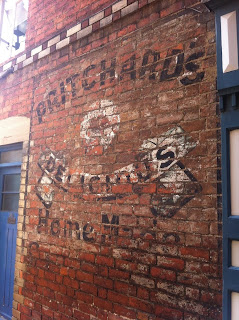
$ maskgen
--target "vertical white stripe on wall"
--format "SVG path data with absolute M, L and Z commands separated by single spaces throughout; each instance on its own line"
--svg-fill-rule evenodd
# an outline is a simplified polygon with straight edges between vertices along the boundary
M 233 292 L 232 291 L 231 298 L 231 320 L 238 320 L 239 318 L 239 293 Z
M 234 267 L 238 267 L 239 269 L 239 241 L 237 241 L 233 240 L 231 243 L 231 265 Z
M 238 70 L 238 47 L 237 26 L 237 17 L 236 10 L 232 12 L 225 15 L 221 16 L 221 35 L 222 55 L 222 59 L 223 73 L 229 72 L 231 71 Z
M 239 158 L 239 129 L 230 132 L 230 170 L 231 190 L 231 215 L 235 216 L 239 215 L 239 198 L 238 194 L 239 186 L 239 164 L 238 166 Z

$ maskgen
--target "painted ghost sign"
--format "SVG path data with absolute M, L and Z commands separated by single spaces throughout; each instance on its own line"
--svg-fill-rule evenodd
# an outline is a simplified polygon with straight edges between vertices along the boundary
M 141 192 L 140 182 L 148 183 L 152 182 L 156 182 L 158 192 L 152 196 L 152 204 L 151 211 L 154 216 L 173 217 L 179 209 L 192 199 L 194 198 L 197 193 L 201 191 L 201 186 L 193 175 L 183 164 L 180 159 L 183 157 L 196 147 L 196 143 L 191 141 L 191 140 L 185 133 L 181 127 L 177 126 L 158 138 L 149 139 L 144 142 L 141 147 L 142 153 L 139 153 L 140 162 L 137 162 L 121 169 L 116 172 L 124 175 L 128 175 L 131 180 L 133 179 L 140 184 L 134 188 L 136 192 Z
M 117 111 L 117 107 L 113 103 L 112 101 L 106 100 L 102 100 L 94 103 L 89 107 L 90 110 L 86 114 L 83 119 L 81 126 L 80 137 L 84 140 L 84 144 L 88 146 L 98 145 L 103 146 L 105 150 L 110 145 L 118 130 L 119 130 L 120 116 Z
M 87 200 L 106 201 L 113 201 L 122 200 L 130 195 L 148 193 L 151 195 L 151 202 L 150 206 L 151 214 L 156 218 L 158 217 L 171 218 L 202 189 L 196 178 L 184 165 L 181 159 L 196 147 L 196 143 L 188 136 L 180 126 L 176 126 L 163 134 L 159 137 L 155 137 L 144 141 L 136 157 L 134 162 L 113 172 L 107 174 L 93 175 L 90 173 L 77 173 L 73 175 L 69 175 L 69 167 L 66 163 L 64 155 L 56 155 L 50 150 L 40 156 L 38 164 L 42 171 L 42 176 L 39 181 L 36 191 L 39 198 L 47 209 L 51 207 L 54 197 L 54 186 L 59 188 L 66 192 L 74 192 L 75 197 L 81 201 Z M 114 134 L 112 127 L 109 131 L 109 140 L 106 139 L 106 146 Z M 119 118 L 115 117 L 116 121 L 113 122 L 117 129 Z M 87 139 L 92 139 L 92 132 L 90 131 Z M 83 122 L 83 128 L 88 129 L 87 125 Z M 90 112 L 87 118 L 94 118 Z M 123 193 L 119 191 L 121 185 L 123 189 Z M 84 134 L 85 139 L 87 130 L 83 130 Z M 96 118 L 100 115 L 97 113 Z
M 38 165 L 42 171 L 42 175 L 38 182 L 38 184 L 36 187 L 36 193 L 38 197 L 42 202 L 47 209 L 51 207 L 53 200 L 54 195 L 54 191 L 53 184 L 57 186 L 65 191 L 68 191 L 64 188 L 64 184 L 67 178 L 66 171 L 66 165 L 65 156 L 61 155 L 57 157 L 53 152 L 49 151 L 39 157 Z
M 122 82 L 128 77 L 131 81 L 142 79 L 152 82 L 162 82 L 171 80 L 175 78 L 179 79 L 181 85 L 185 86 L 197 83 L 202 81 L 205 75 L 205 71 L 202 71 L 198 60 L 205 55 L 205 51 L 195 51 L 186 58 L 181 46 L 175 48 L 169 49 L 163 63 L 160 61 L 162 54 L 158 51 L 146 49 L 141 59 L 136 59 L 137 54 L 133 53 L 131 57 L 122 64 L 119 59 L 115 57 L 108 61 L 102 60 L 98 65 L 94 64 L 90 64 L 84 69 L 60 82 L 59 85 L 46 91 L 45 95 L 38 97 L 34 107 L 35 113 L 39 124 L 45 121 L 53 113 L 65 109 L 70 101 L 78 97 L 82 97 L 82 91 L 89 92 L 94 89 L 105 88 L 108 82 L 113 85 Z M 190 48 L 195 47 L 195 42 L 191 42 Z

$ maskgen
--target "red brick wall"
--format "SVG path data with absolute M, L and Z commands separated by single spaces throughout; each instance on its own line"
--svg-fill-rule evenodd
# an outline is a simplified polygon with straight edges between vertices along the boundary
M 30 46 L 30 47 L 39 43 L 60 32 L 71 25 L 81 22 L 85 19 L 103 9 L 107 8 L 111 4 L 115 2 L 114 0 L 99 0 L 95 1 L 85 0 L 82 1 L 68 0 L 55 1 L 51 0 L 41 1 L 31 0 L 29 6 L 28 28 L 27 31 L 27 47 Z
M 184 8 L 181 1 L 170 1 L 171 7 L 164 9 L 165 1 L 155 2 L 118 21 L 18 71 L 0 83 L 2 96 L 1 101 L 2 118 L 18 114 L 31 114 L 31 127 L 28 181 L 25 216 L 19 238 L 17 274 L 19 278 L 15 287 L 14 318 L 23 320 L 38 319 L 100 319 L 117 320 L 121 319 L 158 320 L 184 319 L 189 320 L 221 319 L 221 226 L 220 187 L 220 127 L 217 112 L 214 16 L 201 5 L 196 7 L 201 13 Z M 197 1 L 190 1 L 186 6 L 193 5 Z

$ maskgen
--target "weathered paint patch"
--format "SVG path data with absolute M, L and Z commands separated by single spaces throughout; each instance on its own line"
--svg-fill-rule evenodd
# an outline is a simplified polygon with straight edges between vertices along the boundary
M 110 145 L 112 141 L 119 129 L 120 116 L 117 112 L 117 108 L 112 101 L 106 100 L 102 100 L 94 103 L 89 108 L 93 111 L 89 111 L 85 116 L 81 124 L 80 137 L 85 140 L 85 145 L 93 145 L 97 144 L 103 146 L 105 150 Z
M 37 187 L 37 195 L 47 209 L 51 207 L 54 195 L 54 191 L 50 185 L 54 185 L 62 189 L 66 192 L 74 192 L 75 198 L 83 200 L 90 199 L 96 201 L 112 201 L 126 197 L 130 194 L 142 194 L 146 192 L 152 193 L 150 210 L 153 216 L 158 217 L 158 216 L 170 218 L 174 216 L 178 211 L 182 207 L 195 197 L 196 194 L 200 192 L 202 188 L 193 175 L 183 164 L 180 159 L 181 159 L 198 145 L 188 136 L 180 126 L 178 126 L 169 130 L 160 136 L 144 141 L 137 156 L 135 158 L 135 162 L 111 173 L 107 174 L 94 175 L 90 173 L 75 173 L 73 177 L 69 175 L 70 169 L 66 169 L 66 165 L 64 155 L 56 157 L 53 152 L 49 151 L 40 157 L 39 164 L 43 174 Z M 90 122 L 115 111 L 115 107 L 112 102 L 107 101 L 103 101 L 92 105 L 92 108 L 98 108 L 103 109 L 89 112 L 85 118 L 82 126 L 85 130 L 81 132 L 82 136 L 88 141 L 92 139 Z M 111 140 L 111 136 L 108 139 L 102 138 L 107 147 Z M 145 191 L 146 186 L 155 188 L 154 192 L 149 190 Z M 123 185 L 123 189 L 116 189 L 118 185 Z M 132 186 L 125 189 L 126 184 Z M 151 187 L 153 183 L 156 187 Z

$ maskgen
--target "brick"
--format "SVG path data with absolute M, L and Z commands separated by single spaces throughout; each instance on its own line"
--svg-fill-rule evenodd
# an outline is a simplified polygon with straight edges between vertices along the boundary
M 107 16 L 101 20 L 100 21 L 100 27 L 104 27 L 110 24 L 111 22 L 112 24 L 113 16 L 112 14 Z
M 77 39 L 80 39 L 88 35 L 92 32 L 92 25 L 89 26 L 82 30 L 77 32 Z
M 6 70 L 11 68 L 12 66 L 12 61 L 8 62 L 8 63 L 3 65 L 3 71 L 7 71 Z
M 67 38 L 57 43 L 56 44 L 56 50 L 58 50 L 68 45 L 69 44 L 70 38 Z
M 87 283 L 82 282 L 80 285 L 80 289 L 85 292 L 93 295 L 97 296 L 97 287 L 94 285 Z
M 90 316 L 84 313 L 79 310 L 75 310 L 74 312 L 74 316 L 78 319 L 86 320 L 90 320 Z
M 96 297 L 94 299 L 94 305 L 97 307 L 101 308 L 101 309 L 109 311 L 113 311 L 113 306 L 111 302 L 103 299 L 100 299 Z
M 83 271 L 85 271 L 91 273 L 96 273 L 97 271 L 97 266 L 91 264 L 83 263 L 82 262 L 81 269 Z
M 140 8 L 148 4 L 148 0 L 139 0 L 139 8 Z
M 111 269 L 110 268 L 109 273 L 110 278 L 126 279 L 129 279 L 130 275 L 128 272 L 124 272 L 119 270 Z
M 31 310 L 29 308 L 22 305 L 20 305 L 20 312 L 28 316 L 32 315 L 31 314 Z
M 142 302 L 143 301 L 138 299 L 131 297 L 129 299 L 129 305 L 137 310 L 141 310 L 148 313 L 152 313 L 153 309 L 153 307 L 150 303 Z
M 104 12 L 105 13 L 105 17 L 106 17 L 112 14 L 112 7 L 111 6 L 107 8 L 106 8 Z
M 96 31 L 96 30 L 100 29 L 100 21 L 97 22 L 92 25 L 92 32 Z
M 31 51 L 31 56 L 33 56 L 38 53 L 42 51 L 42 45 L 41 45 L 37 47 L 32 50 Z
M 136 319 L 136 314 L 135 310 L 128 308 L 124 307 L 126 306 L 118 305 L 118 304 L 114 306 L 114 310 L 116 314 L 121 315 L 124 317 L 128 317 L 130 319 Z
M 84 29 L 89 26 L 89 19 L 84 20 L 81 24 L 83 30 Z
M 26 50 L 0 65 L 1 73 L 14 66 L 14 72 L 0 80 L 0 146 L 23 141 L 23 158 L 18 217 L 18 229 L 15 270 L 13 312 L 13 319 L 68 320 L 72 319 L 95 320 L 115 320 L 132 319 L 145 320 L 180 319 L 191 320 L 208 319 L 221 320 L 221 298 L 222 288 L 221 251 L 222 231 L 220 121 L 216 88 L 216 53 L 214 19 L 212 14 L 202 14 L 183 8 L 198 5 L 197 0 L 150 1 L 145 0 L 95 1 L 52 1 L 38 2 L 31 0 L 26 39 Z M 30 134 L 22 134 L 27 128 L 18 129 L 18 121 L 25 117 L 30 120 Z
M 108 300 L 111 301 L 118 303 L 122 305 L 128 305 L 128 302 L 129 298 L 127 296 L 109 291 L 107 297 Z
M 151 270 L 151 275 L 154 277 L 162 279 L 165 279 L 169 281 L 175 281 L 176 279 L 176 273 L 174 271 L 166 270 L 162 268 L 154 267 L 152 267 Z
M 182 255 L 186 255 L 191 256 L 197 258 L 201 258 L 205 260 L 209 260 L 209 252 L 206 250 L 204 250 L 196 248 L 188 248 L 184 247 L 186 248 L 181 248 L 181 250 L 180 250 Z
M 81 30 L 81 24 L 80 23 L 75 26 L 67 30 L 67 37 L 69 37 L 74 34 Z
M 98 21 L 104 18 L 104 12 L 102 11 L 97 14 L 93 16 L 89 19 L 89 25 L 93 24 Z
M 17 58 L 16 63 L 19 64 L 19 63 L 24 61 L 25 59 L 26 61 L 26 54 L 25 54 L 21 55 L 21 56 Z
M 164 317 L 166 319 L 171 320 L 172 318 L 176 320 L 182 319 L 183 315 L 182 312 L 177 310 L 161 306 L 157 306 L 155 312 L 156 315 L 162 317 Z
M 114 259 L 112 258 L 102 256 L 98 256 L 96 259 L 96 264 L 110 266 L 108 267 L 113 267 L 114 265 Z
M 116 185 L 114 186 L 113 184 L 112 188 L 112 192 L 115 193 L 131 193 L 132 191 L 132 185 L 128 184 L 129 185 Z
M 148 288 L 154 288 L 155 286 L 154 280 L 153 280 L 146 278 L 134 275 L 131 276 L 132 282 L 133 280 L 136 284 L 144 286 Z M 153 274 L 155 274 L 154 271 Z
M 114 281 L 114 287 L 116 291 L 124 294 L 129 295 L 127 294 L 135 296 L 136 294 L 136 286 L 130 285 L 127 283 L 119 281 Z
M 60 42 L 60 35 L 57 36 L 48 41 L 48 47 L 50 47 L 59 42 Z
M 91 303 L 92 305 L 93 299 L 92 295 L 87 294 L 84 292 L 85 293 L 79 292 L 77 292 L 76 294 L 77 300 L 81 301 L 90 305 Z
M 94 284 L 100 286 L 104 288 L 112 289 L 113 287 L 113 281 L 110 279 L 103 278 L 101 277 L 95 276 L 94 279 Z
M 94 263 L 95 259 L 95 255 L 90 253 L 84 252 L 80 252 L 79 255 L 79 259 L 85 261 L 92 263 Z
M 115 4 L 112 6 L 112 11 L 113 13 L 120 10 L 121 9 L 127 6 L 127 0 L 123 0 L 119 1 Z
M 76 273 L 76 278 L 81 281 L 88 282 L 93 282 L 93 275 L 91 274 L 86 273 L 79 270 Z
M 157 259 L 157 265 L 163 267 L 167 268 L 171 268 L 175 270 L 183 270 L 185 265 L 185 262 L 181 259 L 166 257 L 162 257 L 158 256 Z
M 121 10 L 121 15 L 122 17 L 131 13 L 137 10 L 138 8 L 138 1 L 136 1 L 134 2 Z
M 33 57 L 31 57 L 23 61 L 23 67 L 24 67 L 32 63 L 33 61 Z

